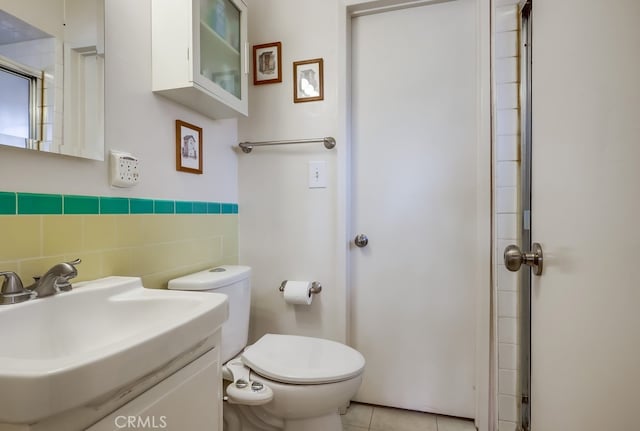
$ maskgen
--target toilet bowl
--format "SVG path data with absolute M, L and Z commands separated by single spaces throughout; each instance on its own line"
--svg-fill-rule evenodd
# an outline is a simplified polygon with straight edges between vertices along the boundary
M 342 431 L 338 410 L 346 406 L 361 384 L 365 361 L 360 353 L 348 346 L 331 340 L 294 335 L 266 334 L 253 344 L 247 347 L 250 297 L 250 268 L 245 266 L 223 266 L 182 277 L 169 282 L 169 289 L 208 291 L 227 294 L 229 301 L 229 320 L 223 325 L 221 351 L 226 398 L 223 410 L 225 431 Z

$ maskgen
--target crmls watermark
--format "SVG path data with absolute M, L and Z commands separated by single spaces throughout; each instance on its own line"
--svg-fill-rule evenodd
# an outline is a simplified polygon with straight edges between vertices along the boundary
M 116 428 L 121 429 L 167 429 L 167 416 L 117 416 L 114 421 Z

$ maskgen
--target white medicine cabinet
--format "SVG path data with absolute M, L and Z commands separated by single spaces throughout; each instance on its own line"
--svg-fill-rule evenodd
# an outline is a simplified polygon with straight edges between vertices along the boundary
M 152 0 L 152 90 L 214 119 L 230 118 L 248 114 L 248 78 L 247 5 L 241 0 Z

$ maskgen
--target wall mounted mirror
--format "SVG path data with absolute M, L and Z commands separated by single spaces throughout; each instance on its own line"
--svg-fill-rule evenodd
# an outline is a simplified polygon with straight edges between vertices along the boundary
M 0 0 L 0 101 L 0 145 L 4 145 L 98 160 L 104 159 L 104 0 Z

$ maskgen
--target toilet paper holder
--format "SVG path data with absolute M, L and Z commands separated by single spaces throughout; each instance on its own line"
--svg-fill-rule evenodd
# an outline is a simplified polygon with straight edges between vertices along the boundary
M 319 283 L 321 282 L 313 281 L 311 287 L 309 291 L 312 294 L 317 294 L 321 292 L 322 290 L 322 285 Z M 279 292 L 284 292 L 285 288 L 285 286 L 288 280 L 284 280 L 281 284 L 279 288 Z

